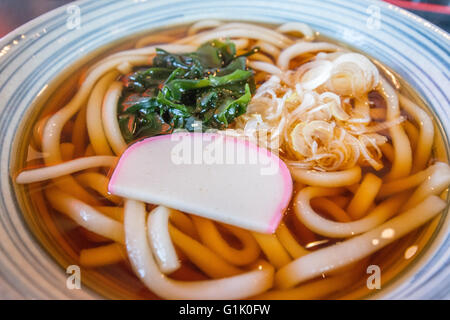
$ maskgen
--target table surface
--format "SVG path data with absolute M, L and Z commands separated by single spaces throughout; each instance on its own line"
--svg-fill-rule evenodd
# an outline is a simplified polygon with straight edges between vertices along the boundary
M 48 11 L 68 3 L 73 2 L 73 0 L 0 0 L 0 37 L 2 37 L 19 26 L 36 17 Z M 450 33 L 450 0 L 430 0 L 426 1 L 410 0 L 386 0 L 386 1 L 402 7 L 419 15 L 444 29 Z

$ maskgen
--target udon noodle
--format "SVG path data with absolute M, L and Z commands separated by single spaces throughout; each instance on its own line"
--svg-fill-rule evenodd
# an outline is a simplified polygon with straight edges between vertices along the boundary
M 440 198 L 450 183 L 450 167 L 445 163 L 435 161 L 432 154 L 436 133 L 431 117 L 414 102 L 399 92 L 369 58 L 334 43 L 318 40 L 316 32 L 303 23 L 287 23 L 274 28 L 245 23 L 204 20 L 189 26 L 184 36 L 168 33 L 140 38 L 133 49 L 117 52 L 93 64 L 82 75 L 74 95 L 67 104 L 49 111 L 35 123 L 30 147 L 43 154 L 42 166 L 21 171 L 14 180 L 20 184 L 45 183 L 45 199 L 51 208 L 67 216 L 89 232 L 100 245 L 80 251 L 79 263 L 85 267 L 100 267 L 128 260 L 137 277 L 157 296 L 168 299 L 297 299 L 322 298 L 349 287 L 362 277 L 372 254 L 414 230 L 442 212 L 447 203 Z M 117 112 L 123 89 L 120 77 L 129 73 L 137 67 L 150 65 L 158 47 L 172 53 L 192 52 L 202 43 L 216 39 L 228 39 L 234 43 L 238 55 L 258 46 L 259 51 L 249 56 L 247 66 L 254 71 L 256 88 L 246 112 L 227 128 L 223 133 L 252 141 L 279 155 L 288 165 L 295 183 L 295 190 L 288 213 L 274 234 L 260 234 L 172 209 L 114 196 L 108 193 L 108 172 L 128 145 L 119 125 Z M 202 280 L 178 280 L 170 275 L 187 263 L 203 275 Z

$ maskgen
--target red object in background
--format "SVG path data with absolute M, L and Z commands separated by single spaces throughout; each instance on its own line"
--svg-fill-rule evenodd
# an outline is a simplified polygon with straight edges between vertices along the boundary
M 405 9 L 412 10 L 431 12 L 439 13 L 444 14 L 450 14 L 450 6 L 435 4 L 416 2 L 401 0 L 384 0 L 384 1 Z

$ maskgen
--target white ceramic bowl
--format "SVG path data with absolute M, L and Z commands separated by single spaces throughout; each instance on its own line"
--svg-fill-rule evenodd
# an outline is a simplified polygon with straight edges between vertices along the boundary
M 34 102 L 48 94 L 59 81 L 59 75 L 73 70 L 83 62 L 89 54 L 102 47 L 124 37 L 162 27 L 205 19 L 242 20 L 272 23 L 300 21 L 308 24 L 321 33 L 359 49 L 393 69 L 416 89 L 440 121 L 439 125 L 443 132 L 448 154 L 448 137 L 450 133 L 449 98 L 449 34 L 426 21 L 406 11 L 384 3 L 371 1 L 303 0 L 264 1 L 252 0 L 211 0 L 201 1 L 167 0 L 163 1 L 129 0 L 83 0 L 57 9 L 37 18 L 12 32 L 0 40 L 0 180 L 1 186 L 0 209 L 0 298 L 98 298 L 102 296 L 85 287 L 81 290 L 67 290 L 65 270 L 50 257 L 31 232 L 30 221 L 25 221 L 21 211 L 24 205 L 18 202 L 17 191 L 10 177 L 10 167 L 14 166 L 20 142 L 20 133 L 27 128 L 24 120 L 36 113 L 38 107 Z M 449 218 L 445 214 L 425 251 L 405 270 L 377 294 L 370 297 L 378 298 L 449 298 L 450 276 L 449 258 L 450 252 Z M 82 18 L 77 29 L 77 12 Z

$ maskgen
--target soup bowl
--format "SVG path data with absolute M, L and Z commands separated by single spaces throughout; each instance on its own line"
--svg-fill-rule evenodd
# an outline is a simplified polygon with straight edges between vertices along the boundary
M 386 3 L 364 0 L 356 2 L 331 0 L 315 1 L 302 0 L 270 1 L 249 0 L 244 2 L 236 0 L 222 1 L 217 0 L 199 1 L 172 0 L 160 1 L 132 0 L 114 0 L 94 1 L 84 0 L 71 3 L 39 17 L 15 30 L 0 40 L 0 181 L 1 185 L 0 204 L 0 298 L 53 299 L 133 298 L 128 289 L 111 281 L 115 271 L 108 272 L 109 277 L 93 272 L 82 274 L 81 290 L 67 284 L 74 269 L 68 268 L 74 261 L 54 239 L 42 220 L 31 214 L 32 208 L 26 200 L 24 188 L 13 184 L 11 171 L 15 173 L 24 159 L 26 142 L 23 138 L 30 132 L 30 125 L 42 108 L 42 104 L 62 81 L 97 54 L 119 43 L 122 39 L 160 29 L 204 19 L 236 20 L 272 24 L 295 21 L 304 22 L 323 35 L 361 51 L 394 71 L 412 87 L 429 107 L 442 138 L 439 154 L 448 160 L 450 128 L 448 77 L 450 36 L 444 31 L 411 13 Z M 415 299 L 449 299 L 450 243 L 448 208 L 421 234 L 422 242 L 412 262 L 398 266 L 398 272 L 383 283 L 382 289 L 358 294 L 354 293 L 344 297 L 350 298 Z M 140 286 L 130 273 L 130 286 Z

